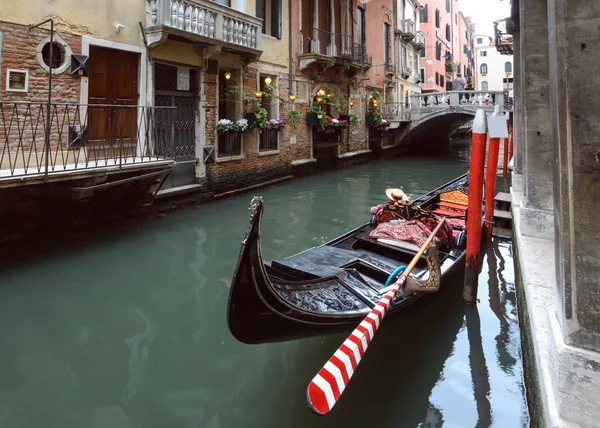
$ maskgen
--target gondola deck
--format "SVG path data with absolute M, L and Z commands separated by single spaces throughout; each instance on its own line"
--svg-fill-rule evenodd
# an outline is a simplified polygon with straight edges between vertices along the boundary
M 228 326 L 233 335 L 240 341 L 246 343 L 274 342 L 352 330 L 389 289 L 385 283 L 399 265 L 408 264 L 417 252 L 414 244 L 394 242 L 382 242 L 369 236 L 375 226 L 369 223 L 362 226 L 318 247 L 311 248 L 282 260 L 265 263 L 262 258 L 260 243 L 260 225 L 264 207 L 261 198 L 254 198 L 251 207 L 252 212 L 249 230 L 243 242 L 230 292 L 228 312 Z M 404 297 L 399 296 L 394 300 L 388 316 L 398 315 L 443 292 L 444 286 L 452 283 L 451 277 L 463 274 L 464 260 L 464 250 L 459 245 L 421 259 L 410 275 L 411 281 L 427 280 L 433 272 L 439 271 L 443 286 L 438 293 L 430 294 L 419 292 Z M 464 189 L 466 174 L 414 201 L 424 207 L 437 209 L 441 192 L 457 188 Z

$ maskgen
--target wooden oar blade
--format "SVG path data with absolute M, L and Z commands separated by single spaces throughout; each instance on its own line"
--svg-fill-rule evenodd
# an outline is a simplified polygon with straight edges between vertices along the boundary
M 402 275 L 399 281 L 395 283 L 328 361 L 325 365 L 317 374 L 310 383 L 307 390 L 307 399 L 310 407 L 317 415 L 325 415 L 332 409 L 347 386 L 357 367 L 364 355 L 391 304 L 394 297 L 405 281 L 406 277 Z

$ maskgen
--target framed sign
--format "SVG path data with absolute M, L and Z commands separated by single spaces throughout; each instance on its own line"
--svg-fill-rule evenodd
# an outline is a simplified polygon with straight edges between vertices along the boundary
M 25 70 L 7 69 L 6 82 L 6 92 L 28 92 L 29 76 L 29 71 Z
M 190 87 L 190 69 L 186 67 L 179 67 L 178 65 L 177 70 L 177 90 L 182 91 L 189 91 Z

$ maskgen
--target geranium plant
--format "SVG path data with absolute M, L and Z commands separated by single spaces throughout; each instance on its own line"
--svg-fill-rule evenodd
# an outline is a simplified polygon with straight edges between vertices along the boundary
M 280 119 L 271 119 L 266 121 L 265 125 L 265 129 L 267 130 L 271 130 L 278 131 L 282 130 L 285 125 L 284 121 Z
M 341 120 L 329 117 L 328 117 L 325 122 L 325 127 L 343 128 L 348 126 L 348 122 L 345 120 Z

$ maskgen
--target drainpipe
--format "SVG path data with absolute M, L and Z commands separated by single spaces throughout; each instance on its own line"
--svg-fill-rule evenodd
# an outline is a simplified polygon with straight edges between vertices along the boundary
M 288 0 L 288 13 L 289 31 L 288 29 L 289 35 L 289 47 L 288 45 L 289 51 L 289 88 L 288 95 L 293 95 L 294 93 L 292 83 L 293 85 L 293 73 L 292 69 L 293 65 L 292 50 L 292 0 Z

